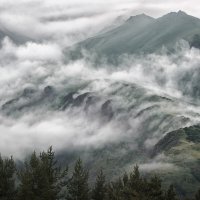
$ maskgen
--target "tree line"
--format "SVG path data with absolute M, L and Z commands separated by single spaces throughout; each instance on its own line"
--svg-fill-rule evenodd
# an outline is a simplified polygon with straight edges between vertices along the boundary
M 96 181 L 94 185 L 90 186 L 88 181 L 89 177 L 89 171 L 84 166 L 80 158 L 75 163 L 72 173 L 69 173 L 68 167 L 64 168 L 59 165 L 55 157 L 55 153 L 51 147 L 45 152 L 38 154 L 34 151 L 29 158 L 24 161 L 23 166 L 17 167 L 13 158 L 3 158 L 0 155 L 0 200 L 179 200 L 172 184 L 168 189 L 163 189 L 160 177 L 155 175 L 148 178 L 143 177 L 140 173 L 138 166 L 135 166 L 133 170 L 130 174 L 125 173 L 123 176 L 113 181 L 106 181 L 106 177 L 101 169 L 96 176 Z M 193 198 L 189 200 L 200 200 L 200 189 Z

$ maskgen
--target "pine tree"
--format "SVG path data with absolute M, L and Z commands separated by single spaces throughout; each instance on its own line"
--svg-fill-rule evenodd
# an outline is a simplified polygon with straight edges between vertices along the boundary
M 140 188 L 141 184 L 141 179 L 138 165 L 136 165 L 135 167 L 134 165 L 134 169 L 133 171 L 130 175 L 129 183 L 131 188 L 132 188 L 137 191 L 139 191 L 141 187 Z
M 40 161 L 35 152 L 31 155 L 29 162 L 27 159 L 24 164 L 24 169 L 21 169 L 18 174 L 18 179 L 19 177 L 20 183 L 18 197 L 19 199 L 30 200 L 40 199 L 40 195 L 43 188 L 42 186 L 41 188 L 41 179 L 43 175 L 42 171 L 40 171 Z
M 66 180 L 67 172 L 66 170 L 62 171 L 61 172 L 60 167 L 57 166 L 57 162 L 55 160 L 55 156 L 51 146 L 47 152 L 42 152 L 38 157 L 35 152 L 32 154 L 29 160 L 25 161 L 24 168 L 19 173 L 19 177 L 18 175 L 20 182 L 19 193 L 18 195 L 19 199 L 28 200 L 57 200 L 60 196 L 61 191 L 66 184 L 65 185 L 63 180 Z
M 15 192 L 16 194 L 15 185 L 15 181 L 14 177 L 16 170 L 14 161 L 12 157 L 9 159 L 10 158 L 3 159 L 0 154 L 0 199 L 3 200 L 11 200 L 15 199 Z
M 157 176 L 155 176 L 151 178 L 148 186 L 149 187 L 148 198 L 150 200 L 162 200 L 164 199 L 163 194 L 162 186 L 161 182 L 162 183 L 161 179 Z
M 174 189 L 173 185 L 170 185 L 170 186 L 165 195 L 165 200 L 177 200 L 176 195 L 176 193 Z
M 45 180 L 45 184 L 44 188 L 42 192 L 42 196 L 46 199 L 51 200 L 57 199 L 58 197 L 62 197 L 61 191 L 67 184 L 67 168 L 62 171 L 60 166 L 58 166 L 57 162 L 55 159 L 55 154 L 52 149 L 52 147 L 50 147 L 47 152 L 42 152 L 40 155 L 41 164 L 41 168 L 43 172 L 43 179 Z
M 68 191 L 68 198 L 66 199 L 73 200 L 89 200 L 89 194 L 88 177 L 88 171 L 85 170 L 82 164 L 82 163 L 81 159 L 78 159 L 75 165 L 73 174 L 70 181 L 69 180 Z
M 106 191 L 105 182 L 105 175 L 104 175 L 102 170 L 101 169 L 97 176 L 95 186 L 92 192 L 92 199 L 95 200 L 104 200 L 105 198 Z
M 123 185 L 126 186 L 127 185 L 129 181 L 129 178 L 127 174 L 128 173 L 124 173 L 122 180 L 123 180 Z
M 107 188 L 107 199 L 110 200 L 122 200 L 124 196 L 123 191 L 124 193 L 123 189 L 124 189 L 123 183 L 120 177 L 119 179 L 118 179 L 115 181 L 110 183 Z
M 142 180 L 140 174 L 138 165 L 137 165 L 135 166 L 134 167 L 133 172 L 130 174 L 129 183 L 128 189 L 126 189 L 127 191 L 126 190 L 127 195 L 129 190 L 129 199 L 139 199 L 141 195 L 140 194 L 143 188 L 142 187 Z

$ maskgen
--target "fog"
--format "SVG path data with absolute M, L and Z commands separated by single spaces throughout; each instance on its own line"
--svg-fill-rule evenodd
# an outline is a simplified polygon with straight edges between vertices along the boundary
M 9 0 L 2 0 L 0 3 L 0 24 L 1 30 L 12 32 L 16 32 L 36 41 L 47 40 L 51 39 L 61 46 L 70 46 L 76 42 L 89 37 L 107 27 L 121 24 L 121 23 L 132 15 L 144 13 L 154 17 L 159 17 L 169 12 L 174 11 L 182 10 L 194 16 L 200 17 L 199 12 L 199 6 L 197 0 L 185 1 L 187 0 L 172 0 L 165 2 L 153 0 L 136 0 L 132 1 L 128 0 L 121 1 L 117 0 L 109 0 L 105 1 L 99 0 L 82 0 L 84 1 L 77 0 L 72 2 L 63 0 L 58 1 L 54 0 L 46 0 L 42 1 L 36 0 L 20 0 L 16 2 Z
M 112 147 L 113 156 L 120 157 L 136 150 L 150 151 L 157 142 L 167 133 L 174 130 L 199 123 L 200 119 L 199 95 L 200 51 L 190 47 L 186 41 L 179 41 L 175 46 L 175 52 L 169 55 L 163 48 L 159 53 L 142 56 L 136 55 L 122 55 L 119 59 L 121 63 L 117 67 L 103 61 L 99 66 L 92 62 L 94 55 L 90 54 L 90 60 L 83 58 L 74 61 L 66 59 L 66 48 L 97 33 L 117 26 L 121 24 L 132 15 L 143 13 L 158 17 L 170 11 L 182 9 L 195 16 L 199 16 L 198 7 L 191 8 L 186 1 L 179 1 L 158 2 L 153 0 L 149 1 L 124 1 L 112 0 L 104 1 L 96 0 L 72 1 L 74 2 L 48 0 L 40 1 L 24 0 L 18 1 L 17 5 L 13 1 L 3 0 L 0 4 L 0 30 L 4 33 L 16 33 L 29 38 L 28 42 L 21 44 L 17 44 L 8 37 L 4 37 L 1 42 L 0 53 L 0 139 L 0 151 L 2 155 L 8 156 L 13 155 L 16 159 L 21 159 L 34 150 L 41 151 L 52 145 L 56 152 L 66 152 L 73 153 L 77 151 L 90 152 L 94 150 L 101 150 Z M 168 162 L 165 156 L 142 164 L 141 169 L 145 171 L 154 170 L 159 168 L 174 169 L 174 165 Z M 193 0 L 190 4 L 197 2 Z
M 120 58 L 121 64 L 117 67 L 105 63 L 100 66 L 96 66 L 91 62 L 85 59 L 75 61 L 71 61 L 66 64 L 63 62 L 64 54 L 60 46 L 50 41 L 45 43 L 39 43 L 29 42 L 23 45 L 16 46 L 9 38 L 5 38 L 2 43 L 0 65 L 1 80 L 0 103 L 2 107 L 0 118 L 0 132 L 1 136 L 0 147 L 0 152 L 4 155 L 13 155 L 17 158 L 21 158 L 34 149 L 39 151 L 48 148 L 51 144 L 56 151 L 65 151 L 72 152 L 78 150 L 90 151 L 92 149 L 101 149 L 108 145 L 119 144 L 123 142 L 129 144 L 128 150 L 133 150 L 138 148 L 138 140 L 142 142 L 147 149 L 153 147 L 163 135 L 170 131 L 189 125 L 195 124 L 199 122 L 199 102 L 195 95 L 191 89 L 199 83 L 195 78 L 199 68 L 200 51 L 194 48 L 190 49 L 189 45 L 183 41 L 177 44 L 177 53 L 170 55 L 166 54 L 164 51 L 159 54 L 152 54 L 145 57 L 125 55 Z M 60 103 L 60 99 L 71 92 L 75 92 L 73 96 L 74 99 L 82 94 L 88 93 L 96 99 L 86 110 L 86 99 L 77 106 L 70 105 L 65 108 Z M 107 108 L 106 114 L 102 114 L 102 106 L 107 101 L 111 101 L 112 108 Z M 49 96 L 44 93 L 44 88 L 48 86 L 52 86 L 54 90 Z M 34 92 L 24 96 L 24 92 L 28 88 Z M 161 99 L 148 101 L 152 96 L 161 97 Z M 151 117 L 157 115 L 159 116 L 152 120 Z M 167 121 L 162 119 L 168 116 Z M 187 80 L 182 78 L 187 75 Z M 15 99 L 12 103 L 8 101 Z

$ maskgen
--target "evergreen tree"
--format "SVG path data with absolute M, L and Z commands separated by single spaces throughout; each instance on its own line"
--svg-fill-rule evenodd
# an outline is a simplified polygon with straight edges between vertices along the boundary
M 104 200 L 105 198 L 106 191 L 105 180 L 105 175 L 104 175 L 102 170 L 101 169 L 97 176 L 95 186 L 92 192 L 92 199 L 95 200 Z
M 174 189 L 173 185 L 170 185 L 170 186 L 165 195 L 165 200 L 177 200 L 176 195 L 176 193 Z
M 139 199 L 143 197 L 141 197 L 142 195 L 142 189 L 143 191 L 142 184 L 142 180 L 140 174 L 138 165 L 137 165 L 135 166 L 134 167 L 133 172 L 130 173 L 130 175 L 127 187 L 124 188 L 124 194 L 126 199 Z
M 161 179 L 157 176 L 155 176 L 151 178 L 148 186 L 149 190 L 148 195 L 149 200 L 162 200 L 164 199 L 163 194 L 162 186 L 161 182 L 162 183 Z
M 61 171 L 56 162 L 54 152 L 52 151 L 52 147 L 50 147 L 47 152 L 44 152 L 39 155 L 41 156 L 37 156 L 35 152 L 32 154 L 29 160 L 25 161 L 24 168 L 19 173 L 20 186 L 19 187 L 19 193 L 18 195 L 19 199 L 28 200 L 56 200 L 60 197 L 60 193 L 65 184 L 64 183 L 63 179 L 66 179 L 67 174 L 67 170 Z
M 128 184 L 129 178 L 127 174 L 128 173 L 124 173 L 122 180 L 123 180 L 123 185 L 126 186 Z
M 62 171 L 60 166 L 58 166 L 57 162 L 55 159 L 55 154 L 51 147 L 50 147 L 47 152 L 42 152 L 40 155 L 41 164 L 41 168 L 43 173 L 43 179 L 45 183 L 45 184 L 44 188 L 42 192 L 42 196 L 46 199 L 51 200 L 57 199 L 58 197 L 62 198 L 64 194 L 61 194 L 61 193 L 63 189 L 67 184 L 67 173 L 68 169 L 67 168 Z
M 124 189 L 122 180 L 121 179 L 120 177 L 119 179 L 114 182 L 110 183 L 107 188 L 107 199 L 110 200 L 122 200 L 124 195 L 123 192 L 124 192 L 123 189 Z
M 12 157 L 9 159 L 10 158 L 3 159 L 0 154 L 0 199 L 3 200 L 11 200 L 15 199 L 15 191 L 16 193 L 15 186 L 15 181 L 14 177 L 16 170 L 14 161 Z
M 27 159 L 24 164 L 24 169 L 21 169 L 18 175 L 20 182 L 18 197 L 19 199 L 30 200 L 40 199 L 40 195 L 43 188 L 42 186 L 41 188 L 41 179 L 43 175 L 42 171 L 40 169 L 40 161 L 35 152 L 31 155 L 29 162 Z
M 3 159 L 0 155 L 0 200 L 14 200 L 18 198 L 18 200 L 65 200 L 63 199 L 72 200 L 90 200 L 90 192 L 88 184 L 88 171 L 84 168 L 80 159 L 76 162 L 72 176 L 69 181 L 67 177 L 67 170 L 61 170 L 57 163 L 52 147 L 50 147 L 47 152 L 43 152 L 38 156 L 35 152 L 24 162 L 24 166 L 18 173 L 20 184 L 18 188 L 18 194 L 15 188 L 16 177 L 15 174 L 16 171 L 15 164 L 12 157 L 9 159 Z M 172 184 L 167 191 L 162 189 L 162 181 L 157 175 L 150 178 L 145 178 L 140 175 L 138 166 L 135 166 L 133 172 L 128 175 L 126 173 L 120 178 L 108 184 L 105 183 L 105 176 L 102 170 L 98 173 L 95 185 L 92 191 L 92 200 L 177 200 L 176 193 Z M 193 199 L 196 200 L 200 200 L 200 189 Z M 65 189 L 67 193 L 65 196 Z
M 88 177 L 88 171 L 85 170 L 82 164 L 82 163 L 81 159 L 78 159 L 75 165 L 73 174 L 69 182 L 68 189 L 68 199 L 71 200 L 89 200 L 89 194 Z
M 134 169 L 133 171 L 130 175 L 130 177 L 129 181 L 130 187 L 136 191 L 140 191 L 141 187 L 142 180 L 141 179 L 138 165 L 137 165 L 133 167 L 135 168 Z

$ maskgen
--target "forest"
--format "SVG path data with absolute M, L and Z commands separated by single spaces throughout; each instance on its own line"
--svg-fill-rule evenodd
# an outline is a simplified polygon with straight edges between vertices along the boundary
M 102 169 L 97 172 L 96 180 L 94 184 L 89 184 L 89 172 L 84 165 L 80 158 L 76 161 L 71 172 L 69 172 L 68 166 L 64 167 L 60 165 L 56 159 L 55 153 L 51 147 L 47 150 L 38 154 L 34 151 L 23 163 L 22 165 L 18 166 L 15 162 L 13 157 L 8 158 L 0 157 L 0 199 L 3 200 L 177 200 L 181 199 L 176 193 L 174 186 L 172 184 L 167 188 L 163 188 L 161 178 L 157 175 L 153 175 L 148 178 L 140 174 L 139 166 L 135 165 L 131 173 L 124 173 L 124 175 L 114 180 L 107 180 L 105 175 Z M 186 200 L 200 200 L 200 189 L 194 197 Z

